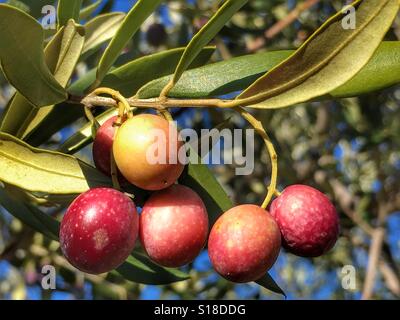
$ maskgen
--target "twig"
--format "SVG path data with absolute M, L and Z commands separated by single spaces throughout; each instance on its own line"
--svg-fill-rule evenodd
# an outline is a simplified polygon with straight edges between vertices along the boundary
M 223 60 L 228 60 L 232 58 L 232 54 L 230 52 L 228 48 L 225 44 L 223 40 L 219 37 L 218 37 L 214 40 L 220 53 Z
M 267 30 L 266 30 L 264 34 L 264 38 L 258 38 L 253 42 L 252 46 L 249 46 L 248 49 L 249 52 L 254 52 L 262 48 L 266 44 L 267 40 L 274 38 L 278 34 L 287 27 L 297 20 L 302 13 L 310 8 L 320 2 L 320 0 L 307 0 L 300 4 L 294 9 L 283 19 L 279 21 Z
M 190 99 L 186 100 L 180 99 L 172 99 L 170 98 L 161 100 L 160 98 L 144 99 L 130 98 L 126 100 L 128 101 L 130 107 L 163 109 L 163 108 L 180 106 L 178 107 L 224 107 L 221 103 L 227 102 L 231 102 L 231 100 L 209 99 Z M 97 96 L 90 95 L 80 99 L 76 97 L 72 97 L 67 101 L 70 103 L 81 104 L 85 105 L 109 107 L 117 107 L 117 101 L 112 98 Z
M 380 261 L 379 266 L 380 271 L 385 281 L 386 286 L 395 296 L 400 297 L 400 282 L 395 272 L 388 264 L 382 261 Z
M 352 202 L 352 196 L 348 194 L 347 190 L 343 184 L 337 179 L 334 179 L 330 181 L 331 188 L 332 187 L 335 194 L 337 200 L 342 210 L 350 219 L 354 224 L 358 226 L 366 233 L 370 236 L 373 236 L 373 232 L 374 230 L 367 222 L 360 218 L 358 214 L 354 211 L 350 209 Z
M 369 252 L 369 257 L 366 277 L 365 279 L 364 286 L 362 294 L 362 299 L 367 300 L 371 299 L 373 292 L 375 281 L 378 265 L 385 236 L 385 228 L 379 227 L 374 230 L 371 244 Z

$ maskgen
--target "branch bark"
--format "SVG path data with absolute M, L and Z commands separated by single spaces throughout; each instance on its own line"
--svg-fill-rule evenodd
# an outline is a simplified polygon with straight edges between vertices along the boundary
M 267 30 L 266 30 L 264 34 L 264 38 L 258 38 L 254 41 L 252 45 L 248 47 L 248 52 L 254 52 L 260 49 L 265 45 L 267 41 L 273 38 L 277 35 L 283 30 L 290 25 L 296 21 L 302 13 L 310 8 L 320 2 L 320 0 L 307 0 L 300 4 L 288 14 L 285 18 L 280 20 Z
M 369 257 L 366 277 L 365 279 L 364 286 L 362 294 L 362 300 L 368 300 L 372 298 L 377 270 L 379 266 L 379 261 L 385 236 L 385 228 L 379 227 L 374 230 L 371 244 L 369 252 Z

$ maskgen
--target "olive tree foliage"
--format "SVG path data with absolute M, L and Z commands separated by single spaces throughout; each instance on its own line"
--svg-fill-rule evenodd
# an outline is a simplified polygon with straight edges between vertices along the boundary
M 162 297 L 199 298 L 228 298 L 243 297 L 239 289 L 246 289 L 247 297 L 280 299 L 284 291 L 291 298 L 313 298 L 328 285 L 328 298 L 395 298 L 400 296 L 400 277 L 388 222 L 400 209 L 400 129 L 399 125 L 400 105 L 400 27 L 398 18 L 399 0 L 372 0 L 356 1 L 352 10 L 342 10 L 343 1 L 315 1 L 316 5 L 307 9 L 291 1 L 197 1 L 193 4 L 182 1 L 138 0 L 128 13 L 112 12 L 113 1 L 58 1 L 55 29 L 45 28 L 40 24 L 47 1 L 20 0 L 0 5 L 0 105 L 2 109 L 0 129 L 0 202 L 3 213 L 0 217 L 0 258 L 12 266 L 4 277 L 0 274 L 0 297 L 27 298 L 27 287 L 40 285 L 42 266 L 53 265 L 64 282 L 57 290 L 66 291 L 76 298 L 85 298 L 85 285 L 89 283 L 92 298 L 138 298 L 147 285 L 160 285 Z M 278 190 L 295 183 L 312 184 L 332 197 L 341 218 L 341 236 L 334 250 L 322 258 L 309 260 L 282 253 L 276 268 L 257 283 L 239 287 L 218 277 L 200 261 L 182 269 L 165 269 L 151 262 L 138 247 L 121 267 L 103 276 L 84 275 L 70 266 L 60 254 L 58 239 L 59 222 L 66 208 L 77 195 L 95 186 L 113 185 L 111 181 L 93 167 L 88 150 L 97 126 L 116 112 L 114 108 L 106 108 L 99 103 L 93 112 L 95 119 L 86 119 L 82 100 L 93 90 L 101 86 L 118 90 L 135 105 L 157 99 L 171 102 L 173 116 L 198 130 L 206 126 L 247 127 L 235 109 L 246 107 L 266 128 L 277 151 L 279 162 Z M 251 176 L 234 176 L 234 166 L 190 164 L 180 181 L 197 191 L 205 202 L 212 222 L 235 203 L 261 203 L 272 166 L 260 140 L 255 143 L 255 170 Z M 342 268 L 348 265 L 355 267 L 355 288 L 343 288 Z M 148 195 L 143 190 L 130 190 L 140 205 Z M 293 9 L 302 12 L 294 23 L 286 18 Z M 343 27 L 355 12 L 356 29 Z M 172 23 L 163 27 L 165 9 Z M 41 290 L 42 298 L 51 298 L 51 290 Z M 183 107 L 182 101 L 190 101 L 196 108 Z

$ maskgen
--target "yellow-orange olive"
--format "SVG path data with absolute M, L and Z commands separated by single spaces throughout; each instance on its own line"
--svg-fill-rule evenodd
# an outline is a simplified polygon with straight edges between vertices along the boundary
M 149 114 L 142 114 L 133 117 L 124 122 L 118 130 L 113 146 L 113 151 L 116 164 L 118 168 L 126 179 L 131 183 L 145 190 L 160 190 L 166 188 L 175 183 L 182 173 L 184 166 L 179 160 L 179 149 L 183 146 L 183 142 L 178 140 L 179 134 L 175 126 L 160 116 Z

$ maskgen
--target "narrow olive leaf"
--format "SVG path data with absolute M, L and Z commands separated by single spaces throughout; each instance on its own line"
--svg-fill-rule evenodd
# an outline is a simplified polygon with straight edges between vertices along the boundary
M 73 154 L 77 152 L 88 145 L 93 141 L 92 137 L 91 128 L 91 122 L 87 122 L 82 128 L 78 130 L 61 145 L 57 151 L 68 154 Z M 96 117 L 96 121 L 101 125 L 109 119 L 109 118 L 118 114 L 118 109 L 109 109 L 100 115 Z
M 256 281 L 255 282 L 261 286 L 271 291 L 282 295 L 286 298 L 287 297 L 285 293 L 279 286 L 271 276 L 268 273 L 265 275 L 260 279 Z
M 125 18 L 122 24 L 106 49 L 99 63 L 97 71 L 97 84 L 100 84 L 105 76 L 113 65 L 124 48 L 143 23 L 159 5 L 163 0 L 138 0 L 134 6 L 129 12 Z
M 27 143 L 33 146 L 40 146 L 45 143 L 48 142 L 51 137 L 62 129 L 72 124 L 79 119 L 85 116 L 84 109 L 81 105 L 62 103 L 54 106 L 52 112 L 48 114 L 44 120 L 35 128 L 35 130 L 28 135 L 25 140 Z
M 102 3 L 102 0 L 98 0 L 96 1 L 82 9 L 79 14 L 79 21 L 84 20 L 88 18 L 99 8 Z
M 196 191 L 205 203 L 209 217 L 210 226 L 212 226 L 221 214 L 231 208 L 233 205 L 232 201 L 227 194 L 221 185 L 210 170 L 205 164 L 201 163 L 201 159 L 197 155 L 197 159 L 196 163 L 190 163 L 185 169 L 185 171 L 182 175 L 179 180 L 180 183 L 189 187 Z M 192 148 L 190 148 L 191 157 L 196 155 L 196 151 Z
M 40 24 L 33 18 L 22 11 L 10 6 L 4 4 L 0 4 L 0 63 L 5 76 L 12 85 L 31 103 L 38 107 L 58 103 L 65 100 L 67 96 L 66 92 L 53 76 L 50 71 L 45 62 L 43 50 L 44 38 L 44 33 Z
M 242 56 L 204 66 L 191 70 L 185 71 L 179 81 L 168 95 L 177 98 L 197 98 L 214 97 L 245 89 L 247 87 L 268 70 L 272 68 L 292 54 L 293 50 L 287 50 L 283 51 L 278 51 L 266 52 Z M 172 79 L 173 75 L 169 75 L 149 82 L 138 91 L 139 98 L 149 98 L 158 97 L 165 86 Z
M 174 282 L 181 281 L 189 279 L 189 275 L 177 269 L 164 268 L 158 265 L 153 262 L 148 258 L 142 254 L 135 252 L 133 252 L 128 258 L 121 266 L 116 269 L 116 272 L 123 276 L 126 279 L 133 282 L 152 285 L 156 285 L 169 284 Z
M 56 152 L 38 149 L 32 147 L 20 140 L 10 135 L 4 133 L 0 133 L 0 180 L 28 191 L 52 194 L 79 194 L 84 192 L 92 187 L 101 186 L 111 186 L 111 180 L 103 175 L 95 169 L 87 164 L 71 156 Z
M 194 36 L 186 48 L 178 65 L 175 71 L 173 78 L 171 82 L 171 86 L 174 86 L 178 81 L 184 72 L 189 66 L 200 52 L 204 46 L 208 44 L 222 28 L 240 8 L 244 6 L 249 0 L 227 0 L 200 31 Z
M 86 38 L 82 53 L 83 57 L 81 58 L 84 59 L 101 47 L 101 45 L 113 38 L 120 27 L 123 21 L 125 14 L 121 12 L 114 12 L 112 13 L 108 13 L 96 16 L 96 17 L 89 21 L 84 25 L 86 32 Z
M 357 75 L 340 87 L 329 93 L 329 96 L 336 98 L 357 96 L 362 94 L 371 92 L 386 88 L 396 84 L 400 83 L 400 41 L 394 41 L 392 42 L 383 42 L 381 44 L 372 58 L 368 63 Z
M 67 25 L 68 21 L 72 18 L 75 22 L 79 22 L 79 17 L 80 11 L 82 4 L 82 0 L 59 0 L 58 3 L 57 11 L 58 27 L 60 28 L 63 26 Z
M 274 67 L 292 54 L 294 50 L 286 50 L 282 51 L 276 51 L 259 53 L 233 58 L 229 60 L 215 63 L 191 70 L 185 71 L 180 80 L 168 95 L 175 98 L 194 98 L 215 97 L 238 91 L 242 91 L 267 71 Z M 370 61 L 362 69 L 357 75 L 340 87 L 331 92 L 329 95 L 336 98 L 354 96 L 370 92 L 391 86 L 400 82 L 400 43 L 398 40 L 391 42 L 382 42 Z M 152 81 L 141 88 L 138 92 L 139 98 L 149 98 L 158 97 L 164 87 L 171 79 L 173 75 L 169 75 Z M 315 99 L 320 100 L 321 96 Z
M 47 232 L 50 232 L 53 240 L 58 240 L 59 230 L 60 226 L 60 222 L 44 212 L 37 207 L 41 204 L 37 204 L 36 202 L 38 199 L 34 197 L 31 193 L 25 191 L 17 187 L 5 183 L 5 187 L 4 189 L 12 198 L 16 199 L 20 202 L 22 202 L 25 207 L 30 211 L 30 215 L 32 215 L 45 227 Z M 34 202 L 32 201 L 34 198 Z
M 150 81 L 154 79 L 171 73 L 178 62 L 185 48 L 177 48 L 150 55 L 137 59 L 111 71 L 104 79 L 102 85 L 112 88 L 119 91 L 124 95 L 129 96 L 136 94 L 137 90 Z M 215 50 L 215 47 L 204 47 L 188 68 L 194 68 L 203 65 L 208 61 Z
M 85 74 L 75 81 L 67 88 L 67 92 L 72 95 L 77 96 L 83 96 L 87 94 L 88 90 L 95 81 L 96 79 L 96 72 L 97 70 L 98 69 L 94 68 L 90 70 Z
M 31 113 L 37 108 L 26 99 L 18 92 L 17 92 L 12 100 L 9 107 L 4 114 L 1 125 L 1 131 L 14 135 L 18 137 L 18 132 L 23 132 L 25 128 L 23 124 L 28 122 L 26 121 Z M 64 29 L 63 28 L 57 32 L 57 33 L 51 40 L 47 45 L 44 51 L 44 56 L 46 64 L 50 71 L 50 72 L 54 73 L 56 68 L 61 46 L 62 41 L 64 33 Z
M 3 121 L 8 111 L 9 110 L 14 98 L 15 98 L 15 97 L 17 93 L 14 93 L 11 97 L 2 111 L 0 115 L 0 127 L 1 129 L 1 124 Z
M 53 54 L 49 54 L 50 57 L 58 57 L 53 73 L 58 82 L 64 87 L 66 87 L 75 69 L 75 67 L 81 54 L 85 38 L 85 31 L 83 27 L 75 24 L 71 19 L 64 29 L 60 45 L 58 52 L 53 52 Z M 41 123 L 54 109 L 54 105 L 50 105 L 39 109 L 36 108 L 32 109 L 17 134 L 17 136 L 26 139 Z M 53 70 L 54 62 L 51 67 Z
M 4 188 L 0 188 L 0 205 L 5 209 L 12 215 L 28 226 L 37 231 L 54 240 L 57 240 L 56 236 L 34 215 L 28 206 L 21 202 L 19 198 L 5 190 Z M 44 215 L 46 213 L 40 212 Z
M 342 25 L 349 11 L 343 10 L 331 18 L 306 41 L 293 55 L 263 76 L 241 94 L 238 98 L 243 106 L 250 106 L 254 108 L 280 108 L 303 102 L 330 92 L 348 81 L 367 64 L 382 40 L 386 32 L 390 27 L 399 9 L 400 4 L 398 0 L 366 0 L 353 2 L 357 24 L 356 29 L 344 29 Z
M 19 93 L 17 92 L 14 97 L 10 101 L 8 109 L 4 111 L 4 113 L 0 127 L 0 131 L 18 136 L 16 135 L 30 113 L 35 107 Z
M 115 90 L 119 91 L 126 96 L 132 95 L 142 86 L 146 83 L 154 79 L 164 76 L 173 72 L 176 64 L 184 50 L 183 48 L 177 48 L 139 58 L 125 64 L 117 68 L 111 68 L 111 70 L 102 81 L 101 85 L 110 87 Z M 92 69 L 70 86 L 67 91 L 72 94 L 77 96 L 85 94 L 88 88 L 93 84 L 96 79 L 96 69 Z M 189 68 L 195 68 L 206 63 L 214 51 L 215 47 L 205 47 L 194 61 Z
M 17 0 L 8 0 L 7 3 L 9 5 L 17 8 L 27 13 L 31 12 L 30 11 L 30 7 L 28 5 L 21 1 Z
M 42 12 L 44 7 L 50 4 L 49 1 L 50 0 L 34 0 L 36 1 L 28 0 L 19 0 L 19 2 L 21 2 L 30 8 L 29 9 L 27 12 L 29 12 L 29 14 L 35 18 L 43 18 L 43 12 Z
M 37 220 L 41 222 L 51 234 L 52 235 L 54 240 L 58 240 L 59 236 L 60 222 L 42 211 L 36 207 L 31 205 L 28 205 L 28 207 L 31 211 L 33 215 L 37 218 Z

